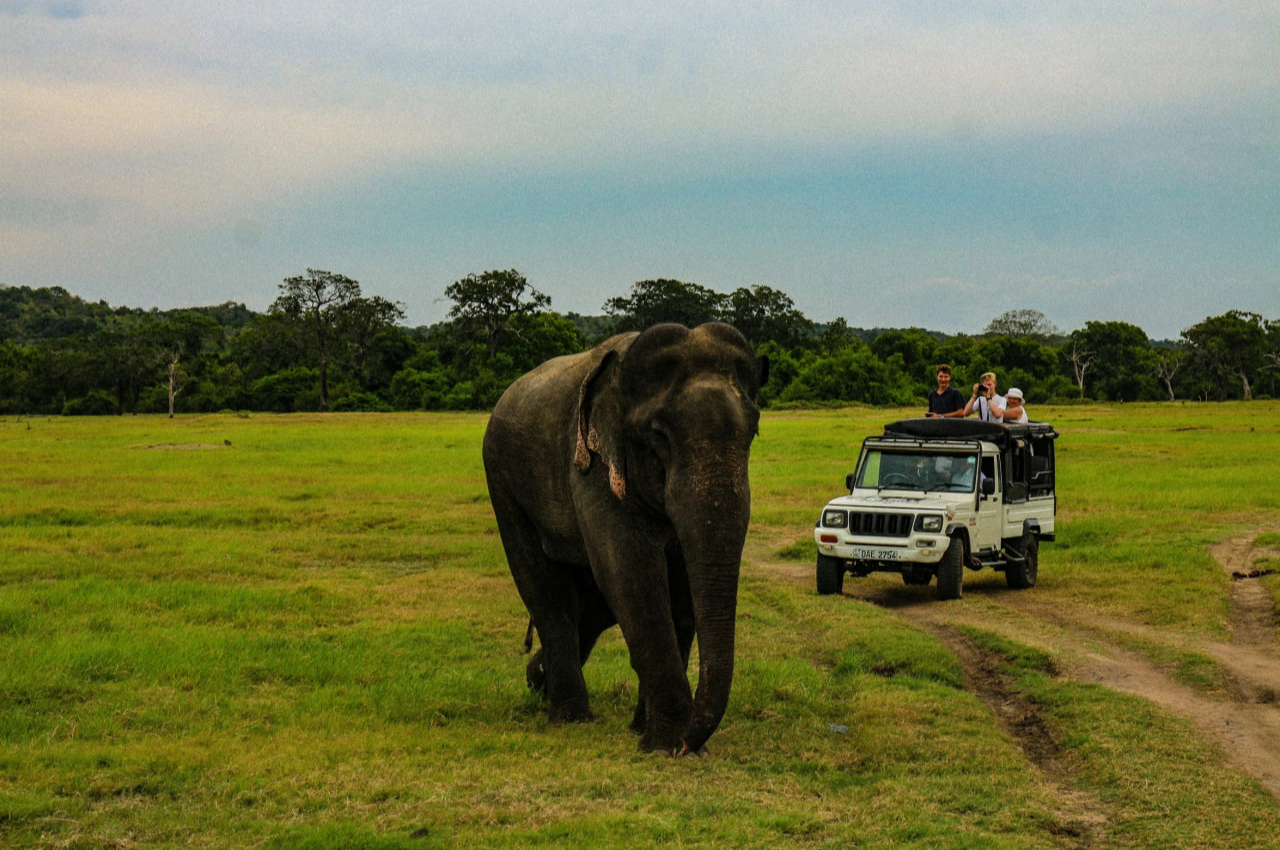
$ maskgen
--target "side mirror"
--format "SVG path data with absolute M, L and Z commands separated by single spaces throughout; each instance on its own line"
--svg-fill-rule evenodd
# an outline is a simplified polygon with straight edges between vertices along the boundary
M 995 493 L 996 485 L 994 478 L 984 478 L 981 485 L 982 494 L 985 498 L 991 496 Z
M 852 493 L 854 487 L 855 473 L 850 473 L 846 475 L 845 483 L 848 490 Z

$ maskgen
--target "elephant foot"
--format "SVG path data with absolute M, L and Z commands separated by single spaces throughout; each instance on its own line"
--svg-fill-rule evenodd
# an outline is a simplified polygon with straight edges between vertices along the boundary
M 687 743 L 682 741 L 680 757 L 701 758 L 708 756 L 709 752 L 705 744 L 696 750 L 690 749 Z
M 557 706 L 553 705 L 549 710 L 549 720 L 552 724 L 561 725 L 572 723 L 588 723 L 595 721 L 595 716 L 588 706 Z
M 678 734 L 657 734 L 647 729 L 641 738 L 639 746 L 640 752 L 658 752 L 670 756 L 683 755 L 684 743 Z
M 696 751 L 690 750 L 685 742 L 681 742 L 679 746 L 670 750 L 664 749 L 656 749 L 650 752 L 650 755 L 669 759 L 684 758 L 703 758 L 708 756 L 709 752 L 705 745 Z

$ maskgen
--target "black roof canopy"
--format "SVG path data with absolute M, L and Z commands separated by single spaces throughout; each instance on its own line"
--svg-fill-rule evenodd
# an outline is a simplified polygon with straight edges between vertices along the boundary
M 966 441 L 983 440 L 1003 446 L 1019 438 L 1055 439 L 1058 434 L 1049 423 L 1039 422 L 1005 425 L 997 423 L 959 418 L 911 418 L 890 423 L 885 426 L 885 437 L 905 437 L 921 440 L 961 440 Z

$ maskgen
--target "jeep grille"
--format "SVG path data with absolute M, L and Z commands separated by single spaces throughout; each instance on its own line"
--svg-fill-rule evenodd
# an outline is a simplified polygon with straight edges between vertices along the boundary
M 914 515 L 908 514 L 861 512 L 851 512 L 849 518 L 849 532 L 854 535 L 889 537 L 908 537 L 911 531 Z

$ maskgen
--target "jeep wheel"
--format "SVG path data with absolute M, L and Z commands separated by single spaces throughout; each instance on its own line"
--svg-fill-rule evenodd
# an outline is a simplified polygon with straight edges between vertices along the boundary
M 833 557 L 820 554 L 817 557 L 816 582 L 818 595 L 841 594 L 845 570 L 843 560 Z
M 964 554 L 964 542 L 958 534 L 952 538 L 946 553 L 938 565 L 936 598 L 940 600 L 948 600 L 961 599 L 963 592 Z
M 1038 569 L 1038 538 L 1028 530 L 1023 536 L 1020 547 L 1020 551 L 1024 559 L 1020 562 L 1009 562 L 1005 569 L 1006 582 L 1010 588 L 1019 590 L 1032 588 L 1036 584 Z

